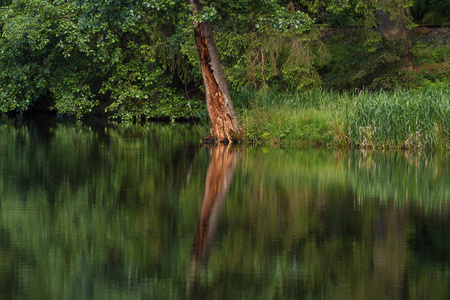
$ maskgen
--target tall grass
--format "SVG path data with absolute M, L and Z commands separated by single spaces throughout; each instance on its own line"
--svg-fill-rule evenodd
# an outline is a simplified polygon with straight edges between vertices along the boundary
M 389 148 L 422 150 L 427 149 L 434 149 L 441 150 L 448 149 L 450 133 L 449 129 L 450 121 L 450 90 L 424 90 L 419 91 L 413 90 L 397 90 L 391 93 L 381 92 L 377 94 L 363 93 L 355 97 L 353 109 L 347 120 L 349 131 L 349 136 L 352 144 L 364 148 Z
M 246 135 L 249 141 L 258 144 L 285 145 L 306 147 L 311 146 L 315 146 L 332 145 L 334 136 L 333 122 L 341 118 L 342 108 L 345 104 L 346 98 L 336 93 L 330 93 L 323 90 L 317 90 L 303 93 L 280 94 L 272 92 L 266 93 L 261 93 L 254 91 L 246 91 L 234 92 L 232 96 L 236 104 L 236 108 L 241 116 L 241 120 L 246 130 Z
M 377 93 L 361 92 L 352 93 L 348 92 L 339 93 L 320 89 L 303 93 L 280 94 L 275 92 L 263 93 L 255 91 L 235 91 L 232 96 L 241 121 L 245 128 L 248 141 L 257 144 L 267 144 L 289 146 L 357 147 L 367 149 L 407 149 L 422 150 L 426 149 L 446 151 L 450 149 L 450 88 L 439 90 L 424 89 L 420 90 L 410 90 L 398 89 L 392 92 L 381 91 Z

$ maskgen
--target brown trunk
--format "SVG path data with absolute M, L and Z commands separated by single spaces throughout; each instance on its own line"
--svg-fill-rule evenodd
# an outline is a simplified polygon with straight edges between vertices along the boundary
M 237 120 L 236 115 L 227 86 L 223 71 L 218 58 L 218 54 L 213 35 L 212 24 L 209 22 L 202 22 L 202 23 L 195 21 L 195 38 L 200 60 L 202 74 L 205 90 L 207 107 L 211 122 L 211 139 L 215 142 L 232 142 L 238 138 L 238 135 L 241 131 L 241 127 Z M 193 14 L 197 15 L 201 8 L 198 0 L 189 0 L 192 7 Z
M 409 7 L 398 7 L 395 17 L 390 12 L 379 10 L 377 12 L 379 23 L 377 29 L 383 36 L 391 42 L 400 44 L 400 46 L 404 52 L 403 59 L 406 63 L 410 64 L 413 60 L 412 49 L 412 44 L 409 38 L 410 34 L 410 30 L 407 28 L 405 20 L 410 14 Z

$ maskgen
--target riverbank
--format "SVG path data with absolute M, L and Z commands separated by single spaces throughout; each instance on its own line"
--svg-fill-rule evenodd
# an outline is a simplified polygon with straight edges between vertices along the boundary
M 321 90 L 307 92 L 286 94 L 264 93 L 252 91 L 244 91 L 235 92 L 233 97 L 241 122 L 245 129 L 245 139 L 249 144 L 294 147 L 360 148 L 365 149 L 396 149 L 420 151 L 425 150 L 450 151 L 450 88 L 442 89 L 423 89 L 397 89 L 391 92 L 380 91 L 376 93 L 360 91 L 348 92 L 336 92 Z

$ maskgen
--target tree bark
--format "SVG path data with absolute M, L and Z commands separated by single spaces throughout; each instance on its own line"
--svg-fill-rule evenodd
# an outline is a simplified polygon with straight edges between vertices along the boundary
M 214 40 L 212 26 L 211 22 L 201 22 L 195 21 L 195 38 L 200 60 L 202 74 L 205 90 L 207 107 L 211 123 L 211 127 L 209 139 L 215 142 L 231 143 L 239 138 L 242 129 L 237 120 L 236 115 L 227 86 L 223 70 L 222 70 L 218 56 L 217 48 Z M 190 0 L 194 17 L 202 10 L 198 0 Z
M 412 48 L 412 44 L 409 38 L 410 34 L 410 31 L 407 27 L 404 20 L 410 16 L 410 12 L 408 7 L 398 7 L 394 17 L 390 12 L 382 10 L 377 10 L 378 19 L 379 23 L 377 29 L 386 39 L 393 43 L 398 43 L 401 47 L 404 52 L 402 58 L 405 63 L 410 64 L 413 59 Z

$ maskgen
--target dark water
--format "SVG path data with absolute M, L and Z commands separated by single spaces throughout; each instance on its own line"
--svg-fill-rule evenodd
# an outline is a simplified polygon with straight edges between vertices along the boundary
M 49 118 L 38 120 L 0 119 L 0 299 L 7 299 L 263 299 L 450 299 L 450 178 L 449 155 L 313 150 L 292 150 L 253 148 L 201 147 L 196 129 L 186 125 L 149 125 L 141 127 L 106 127 L 59 123 Z

